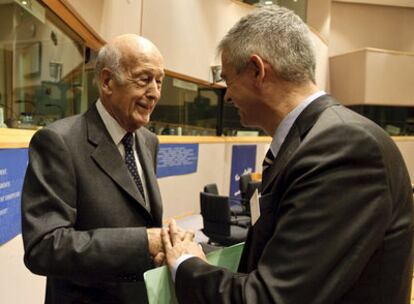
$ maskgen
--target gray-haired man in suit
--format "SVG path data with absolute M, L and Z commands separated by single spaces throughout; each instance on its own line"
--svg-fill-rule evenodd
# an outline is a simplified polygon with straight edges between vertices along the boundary
M 148 40 L 139 36 L 130 34 L 116 37 L 99 51 L 96 66 L 96 79 L 101 97 L 86 113 L 58 121 L 38 131 L 31 140 L 29 153 L 30 159 L 25 179 L 22 200 L 22 218 L 26 265 L 34 273 L 47 276 L 46 303 L 146 303 L 146 293 L 142 278 L 142 273 L 162 261 L 160 230 L 162 219 L 161 199 L 155 173 L 158 144 L 157 137 L 142 127 L 150 121 L 150 116 L 160 97 L 161 86 L 164 76 L 163 59 L 157 48 Z
M 227 84 L 226 100 L 233 102 L 238 109 L 243 125 L 260 127 L 273 138 L 263 166 L 262 192 L 260 202 L 260 216 L 249 232 L 239 267 L 239 274 L 209 265 L 199 247 L 189 240 L 182 241 L 177 237 L 175 223 L 170 224 L 170 233 L 163 229 L 163 237 L 168 263 L 174 273 L 176 293 L 180 303 L 227 303 L 328 304 L 341 303 L 364 304 L 409 304 L 413 254 L 413 202 L 407 170 L 397 146 L 378 125 L 342 106 L 333 98 L 317 88 L 314 77 L 315 59 L 307 26 L 292 12 L 284 8 L 271 7 L 258 10 L 240 20 L 226 35 L 218 47 L 222 57 L 222 75 Z

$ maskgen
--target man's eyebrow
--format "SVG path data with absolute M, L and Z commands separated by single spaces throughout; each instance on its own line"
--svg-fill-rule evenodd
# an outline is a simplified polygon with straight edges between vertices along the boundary
M 144 69 L 137 71 L 132 72 L 131 75 L 133 77 L 138 77 L 144 74 L 147 74 L 152 73 L 157 74 L 157 76 L 163 77 L 165 76 L 165 72 L 163 71 L 159 71 L 158 69 L 146 68 L 148 69 Z

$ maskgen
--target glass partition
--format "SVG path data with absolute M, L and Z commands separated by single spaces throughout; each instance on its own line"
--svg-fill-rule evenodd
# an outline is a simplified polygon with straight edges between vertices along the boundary
M 177 78 L 167 75 L 163 83 L 161 98 L 151 116 L 151 122 L 147 127 L 156 134 L 165 135 L 189 135 L 196 136 L 200 135 L 204 136 L 227 135 L 231 136 L 244 135 L 258 135 L 259 131 L 247 129 L 241 126 L 237 109 L 231 104 L 224 104 L 224 100 L 225 88 L 216 88 Z M 253 133 L 241 133 L 247 131 L 253 131 Z
M 240 118 L 238 110 L 233 104 L 229 103 L 224 103 L 223 107 L 222 116 L 223 116 L 222 123 L 222 134 L 226 136 L 267 136 L 261 129 L 243 127 L 240 122 Z
M 4 115 L 6 125 L 10 128 L 37 129 L 61 118 L 84 112 L 98 97 L 98 92 L 93 82 L 93 73 L 96 53 L 85 46 L 85 42 L 70 28 L 51 11 L 36 0 L 0 0 L 0 110 Z M 247 129 L 241 126 L 238 111 L 232 104 L 225 104 L 223 100 L 225 88 L 189 81 L 184 77 L 176 77 L 168 73 L 162 88 L 162 96 L 151 118 L 151 122 L 147 127 L 155 133 L 162 135 L 182 135 L 221 136 L 262 135 L 263 133 L 254 129 Z
M 5 121 L 8 127 L 33 129 L 47 124 L 63 117 L 73 115 L 81 112 L 82 106 L 83 87 L 85 48 L 84 43 L 51 12 L 47 10 L 35 0 L 14 0 L 16 1 L 0 2 L 0 18 L 1 22 L 0 43 L 0 105 L 5 111 Z
M 173 77 L 167 75 L 163 82 L 161 97 L 151 117 L 151 122 L 148 128 L 155 133 L 163 135 L 207 135 L 214 136 L 217 134 L 218 110 L 222 97 L 222 89 L 215 89 L 192 82 L 183 80 Z
M 347 106 L 351 109 L 368 118 L 376 123 L 384 129 L 389 135 L 394 136 L 414 136 L 414 107 L 383 106 L 375 105 L 356 105 L 354 106 Z

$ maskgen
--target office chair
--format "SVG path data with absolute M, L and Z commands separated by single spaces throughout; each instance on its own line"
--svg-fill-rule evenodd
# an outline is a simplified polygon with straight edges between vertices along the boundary
M 239 183 L 239 187 L 242 200 L 243 199 L 245 199 L 247 189 L 248 185 L 248 183 L 252 181 L 252 178 L 250 173 L 248 173 L 240 176 Z
M 224 246 L 228 246 L 245 241 L 247 234 L 248 228 L 236 224 L 232 222 L 230 210 L 227 197 L 209 193 L 200 192 L 200 208 L 203 219 L 203 227 L 202 231 L 209 239 L 208 244 L 215 243 Z
M 235 204 L 230 204 L 230 210 L 232 215 L 237 217 L 238 216 L 243 216 L 247 215 L 246 212 L 245 207 L 243 207 L 243 203 L 241 202 L 242 201 L 231 199 L 237 203 Z M 205 193 L 209 193 L 219 195 L 217 184 L 213 183 L 212 183 L 204 186 L 204 189 L 203 189 Z
M 209 184 L 208 184 L 204 186 L 204 192 L 208 193 L 217 194 L 217 195 L 219 194 L 217 184 L 213 183 Z
M 221 196 L 217 193 L 211 193 L 215 196 L 223 198 L 221 200 L 221 201 L 229 206 L 230 210 L 230 212 L 231 218 L 230 216 L 231 223 L 242 227 L 248 228 L 251 224 L 251 219 L 250 214 L 251 213 L 247 214 L 245 208 L 241 206 L 241 204 L 240 200 L 237 200 L 237 205 L 232 205 L 231 202 L 234 201 L 234 198 L 230 198 L 226 196 Z M 209 192 L 204 191 L 204 192 L 209 193 Z M 211 188 L 214 189 L 214 187 Z M 211 184 L 214 185 L 216 184 Z

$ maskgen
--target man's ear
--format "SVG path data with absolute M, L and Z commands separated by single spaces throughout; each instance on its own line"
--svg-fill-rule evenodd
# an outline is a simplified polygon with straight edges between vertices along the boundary
M 265 81 L 266 72 L 265 63 L 261 57 L 255 54 L 252 54 L 250 58 L 250 63 L 253 69 L 255 79 L 257 84 L 263 83 L 264 79 Z
M 109 69 L 105 68 L 101 70 L 100 77 L 100 84 L 102 92 L 108 95 L 112 94 L 113 82 L 113 77 L 112 73 Z

